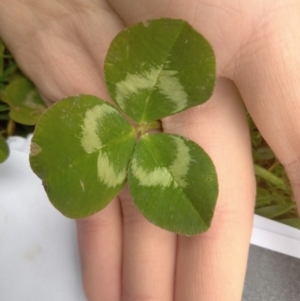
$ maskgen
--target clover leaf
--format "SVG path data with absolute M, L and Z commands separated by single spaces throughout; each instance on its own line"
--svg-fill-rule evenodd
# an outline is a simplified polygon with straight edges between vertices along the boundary
M 135 130 L 114 107 L 94 96 L 82 95 L 67 98 L 55 104 L 42 115 L 36 128 L 32 141 L 30 162 L 33 170 L 42 179 L 46 191 L 53 205 L 65 215 L 74 218 L 78 218 L 93 214 L 107 205 L 118 193 L 125 184 L 128 162 L 132 154 L 135 143 Z
M 195 235 L 208 229 L 212 219 L 218 193 L 218 184 L 216 171 L 212 161 L 202 148 L 192 141 L 177 135 L 153 132 L 160 129 L 160 119 L 205 102 L 212 95 L 215 78 L 215 60 L 211 45 L 185 21 L 164 18 L 139 23 L 124 30 L 114 39 L 108 51 L 105 63 L 105 77 L 107 88 L 117 108 L 96 96 L 86 95 L 71 96 L 58 102 L 43 113 L 36 127 L 32 141 L 30 160 L 33 171 L 43 180 L 43 184 L 50 200 L 61 213 L 72 218 L 78 218 L 90 215 L 104 208 L 120 191 L 127 180 L 133 201 L 142 214 L 151 222 L 167 230 L 186 235 Z M 131 124 L 124 114 L 133 120 Z
M 41 114 L 46 108 L 45 104 L 41 98 L 38 91 L 34 85 L 26 78 L 21 76 L 15 79 L 1 92 L 1 96 L 2 100 L 10 106 L 10 112 L 9 114 L 11 119 L 22 124 L 29 125 L 35 125 L 38 119 Z
M 145 134 L 139 140 L 130 163 L 128 180 L 129 184 L 129 188 L 135 204 L 147 219 L 161 227 L 181 234 L 192 235 L 207 230 L 213 215 L 213 211 L 218 192 L 217 185 L 217 179 L 214 165 L 206 153 L 195 143 L 185 138 L 176 135 L 159 133 L 157 134 Z
M 182 20 L 164 19 L 159 19 L 136 24 L 122 31 L 112 42 L 107 55 L 104 66 L 106 85 L 111 97 L 126 115 L 139 124 L 145 123 L 171 115 L 202 103 L 209 99 L 212 93 L 215 81 L 215 59 L 213 51 L 208 42 L 186 22 Z

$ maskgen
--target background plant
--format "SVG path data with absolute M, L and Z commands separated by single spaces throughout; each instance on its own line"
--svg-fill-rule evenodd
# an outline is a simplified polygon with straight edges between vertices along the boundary
M 31 81 L 24 76 L 18 67 L 13 57 L 5 46 L 0 37 L 0 163 L 6 160 L 9 154 L 9 150 L 5 139 L 14 135 L 25 136 L 33 131 L 33 127 L 36 123 L 39 116 L 46 108 L 46 106 L 42 100 L 36 88 Z

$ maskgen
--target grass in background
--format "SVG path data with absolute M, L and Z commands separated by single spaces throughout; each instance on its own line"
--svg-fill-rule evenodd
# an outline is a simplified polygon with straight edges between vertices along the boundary
M 254 169 L 257 182 L 257 193 L 255 211 L 256 214 L 275 220 L 300 229 L 300 221 L 298 213 L 290 184 L 284 169 L 259 132 L 249 115 L 248 118 L 252 144 L 252 150 L 254 165 Z

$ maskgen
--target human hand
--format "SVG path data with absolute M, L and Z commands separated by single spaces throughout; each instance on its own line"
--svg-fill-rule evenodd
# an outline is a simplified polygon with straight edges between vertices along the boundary
M 22 69 L 36 84 L 47 101 L 52 102 L 67 96 L 82 93 L 94 94 L 109 100 L 104 84 L 103 73 L 103 61 L 111 40 L 124 27 L 143 20 L 162 17 L 183 18 L 207 38 L 214 48 L 217 59 L 217 84 L 212 98 L 205 104 L 162 120 L 163 131 L 181 134 L 195 141 L 205 149 L 215 163 L 218 175 L 220 192 L 211 228 L 206 233 L 193 237 L 179 236 L 156 227 L 145 220 L 134 206 L 126 188 L 114 201 L 98 214 L 77 221 L 84 285 L 89 300 L 152 300 L 159 301 L 176 300 L 233 301 L 241 299 L 251 229 L 255 195 L 255 185 L 249 136 L 242 99 L 262 134 L 285 167 L 291 181 L 296 200 L 300 203 L 299 123 L 300 109 L 299 101 L 300 89 L 298 84 L 300 61 L 297 33 L 300 23 L 300 4 L 291 0 L 262 1 L 256 0 L 248 2 L 240 0 L 216 1 L 193 0 L 153 1 L 112 0 L 108 1 L 76 0 L 55 1 L 37 0 L 1 0 L 0 5 L 0 34 L 12 51 Z

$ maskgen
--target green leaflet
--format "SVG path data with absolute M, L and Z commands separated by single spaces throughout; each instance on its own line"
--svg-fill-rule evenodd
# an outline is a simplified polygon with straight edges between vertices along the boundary
M 9 154 L 9 149 L 7 144 L 3 136 L 0 133 L 0 163 L 4 162 L 7 158 Z
M 31 125 L 35 125 L 41 113 L 47 108 L 34 85 L 27 79 L 22 77 L 19 77 L 14 80 L 1 92 L 2 100 L 8 104 L 11 109 L 10 113 L 10 117 L 15 121 L 22 124 Z
M 136 122 L 140 124 L 156 120 L 176 113 L 205 102 L 212 94 L 215 81 L 215 58 L 212 48 L 206 40 L 185 21 L 164 18 L 140 23 L 132 26 L 119 33 L 113 41 L 108 51 L 104 68 L 107 88 L 111 97 L 126 114 Z
M 163 228 L 180 234 L 193 235 L 206 231 L 210 225 L 214 210 L 218 193 L 218 188 L 216 172 L 213 163 L 206 153 L 198 145 L 191 141 L 179 136 L 168 134 L 144 134 L 138 142 L 129 166 L 129 173 L 128 177 L 129 187 L 134 202 L 144 216 L 153 223 Z
M 77 218 L 91 215 L 106 206 L 118 193 L 125 184 L 128 163 L 134 147 L 136 138 L 135 130 L 113 106 L 94 96 L 82 95 L 67 98 L 55 104 L 42 115 L 37 126 L 33 137 L 30 158 L 31 167 L 34 171 L 43 181 L 44 187 L 52 204 L 65 215 L 72 218 Z

